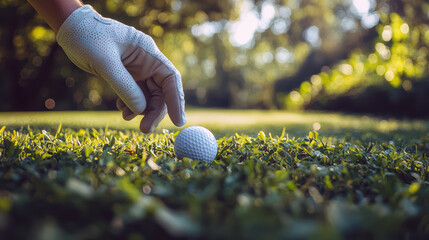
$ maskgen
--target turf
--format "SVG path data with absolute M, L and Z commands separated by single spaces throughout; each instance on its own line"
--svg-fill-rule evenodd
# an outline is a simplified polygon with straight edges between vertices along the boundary
M 218 139 L 218 155 L 213 163 L 209 164 L 189 159 L 179 160 L 175 158 L 173 147 L 178 130 L 165 120 L 155 134 L 145 135 L 138 132 L 138 120 L 127 122 L 121 120 L 117 113 L 101 112 L 1 113 L 0 119 L 0 239 L 91 239 L 95 238 L 116 239 L 188 238 L 203 239 L 426 239 L 429 235 L 429 141 L 427 121 L 385 119 L 365 116 L 319 113 L 292 113 L 273 111 L 192 110 L 188 113 L 189 125 L 202 125 L 213 131 Z
M 290 136 L 301 137 L 311 131 L 316 129 L 322 134 L 339 136 L 352 135 L 360 137 L 369 133 L 373 133 L 379 136 L 391 136 L 397 133 L 407 135 L 425 135 L 429 130 L 429 122 L 422 120 L 400 120 L 392 118 L 334 113 L 312 112 L 298 112 L 247 110 L 201 109 L 187 109 L 187 126 L 199 125 L 208 128 L 219 138 L 234 133 L 245 134 L 255 137 L 259 131 L 269 132 L 280 135 L 284 127 Z M 28 126 L 39 128 L 55 130 L 60 123 L 65 127 L 74 129 L 87 128 L 107 128 L 119 130 L 138 130 L 140 118 L 136 118 L 131 121 L 124 121 L 119 112 L 78 112 L 12 112 L 0 113 L 0 125 L 16 129 Z M 181 130 L 172 124 L 167 116 L 157 129 L 155 133 L 162 133 L 163 129 L 174 131 Z

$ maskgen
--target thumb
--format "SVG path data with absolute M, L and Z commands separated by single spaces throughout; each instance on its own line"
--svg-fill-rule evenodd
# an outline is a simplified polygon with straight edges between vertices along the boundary
M 124 66 L 119 57 L 107 60 L 106 62 L 102 63 L 97 67 L 99 75 L 106 80 L 106 81 L 127 106 L 136 114 L 141 114 L 146 108 L 146 100 L 144 95 L 142 91 L 139 87 L 136 82 L 131 75 Z

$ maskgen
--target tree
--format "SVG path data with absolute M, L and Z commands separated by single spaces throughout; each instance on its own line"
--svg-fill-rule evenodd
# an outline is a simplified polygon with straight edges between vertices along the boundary
M 428 4 L 421 1 L 389 0 L 342 0 L 324 1 L 302 0 L 243 0 L 239 1 L 153 0 L 103 0 L 99 1 L 85 1 L 106 17 L 110 17 L 135 27 L 152 36 L 161 50 L 176 66 L 182 74 L 187 103 L 192 105 L 242 108 L 325 108 L 327 99 L 344 94 L 352 95 L 359 91 L 347 91 L 353 88 L 347 83 L 335 91 L 327 89 L 335 73 L 346 63 L 354 68 L 353 62 L 359 56 L 368 58 L 371 53 L 378 54 L 374 49 L 382 36 L 384 27 L 390 24 L 391 14 L 395 13 L 409 25 L 410 34 L 418 34 L 416 42 L 398 42 L 413 51 L 423 53 L 427 42 L 426 30 Z M 112 109 L 116 96 L 102 80 L 84 73 L 72 64 L 57 45 L 53 33 L 29 5 L 17 0 L 0 1 L 0 59 L 2 79 L 0 93 L 0 110 L 41 110 L 56 104 L 55 109 Z M 309 91 L 318 80 L 310 81 L 316 75 L 323 79 L 326 74 L 331 77 L 313 91 Z M 367 86 L 372 78 L 363 76 L 356 86 Z M 410 79 L 400 79 L 414 82 L 426 77 L 425 73 Z M 419 55 L 409 58 L 417 62 L 428 57 Z M 393 43 L 382 42 L 393 53 Z M 396 88 L 401 84 L 391 86 Z
M 348 58 L 334 64 L 326 71 L 307 77 L 297 89 L 285 95 L 281 102 L 287 108 L 322 109 L 408 116 L 420 117 L 429 115 L 429 112 L 426 107 L 429 102 L 425 96 L 429 90 L 428 51 L 426 46 L 429 42 L 427 9 L 429 9 L 429 4 L 416 1 L 411 2 L 389 1 L 380 4 L 379 12 L 381 23 L 376 27 L 377 31 L 376 38 L 368 44 L 369 48 L 364 49 L 360 48 L 354 49 Z
M 0 109 L 5 110 L 40 110 L 53 107 L 51 103 L 48 107 L 46 100 L 49 99 L 58 105 L 61 105 L 60 109 L 72 109 L 111 108 L 114 104 L 115 97 L 112 91 L 99 79 L 85 73 L 72 64 L 60 49 L 55 40 L 55 36 L 53 32 L 27 2 L 16 0 L 0 1 L 0 60 L 2 77 L 0 95 L 1 100 Z M 228 12 L 228 1 L 207 1 L 203 3 L 198 1 L 173 1 L 169 0 L 157 1 L 132 0 L 134 1 L 98 0 L 84 2 L 90 4 L 104 16 L 113 18 L 135 27 L 150 35 L 158 42 L 167 38 L 165 42 L 170 43 L 178 49 L 182 47 L 179 45 L 189 37 L 189 24 L 194 24 L 207 20 L 220 18 L 222 14 Z M 171 47 L 161 43 L 159 44 L 167 55 L 172 54 Z M 101 94 L 103 94 L 106 104 L 101 104 Z M 171 38 L 175 38 L 176 42 L 172 43 Z

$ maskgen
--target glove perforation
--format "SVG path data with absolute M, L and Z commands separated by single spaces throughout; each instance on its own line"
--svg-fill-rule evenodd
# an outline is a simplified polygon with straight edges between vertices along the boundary
M 174 113 L 173 122 L 177 125 L 183 125 L 186 121 L 184 110 L 184 97 L 181 76 L 170 60 L 160 51 L 155 42 L 151 37 L 131 27 L 109 18 L 104 18 L 89 5 L 85 5 L 74 11 L 61 26 L 57 35 L 57 40 L 59 44 L 73 63 L 84 70 L 105 79 L 130 110 L 136 114 L 142 114 L 146 108 L 146 97 L 136 81 L 146 81 L 153 78 L 163 92 L 162 97 L 167 99 L 167 105 Z M 122 61 L 128 56 L 139 56 L 140 60 L 136 60 L 131 71 L 128 64 Z M 160 118 L 154 118 L 155 122 Z

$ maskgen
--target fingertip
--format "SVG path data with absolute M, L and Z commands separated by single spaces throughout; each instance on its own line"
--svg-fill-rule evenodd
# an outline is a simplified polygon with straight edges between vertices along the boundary
M 119 110 L 123 111 L 123 117 L 125 120 L 129 120 L 133 119 L 136 115 L 141 114 L 143 113 L 146 108 L 146 100 L 138 102 L 131 103 L 130 107 L 129 105 L 128 107 L 123 100 L 119 98 L 118 98 L 116 102 L 116 106 L 118 109 Z
M 143 96 L 143 100 L 141 100 L 138 102 L 137 102 L 130 104 L 132 106 L 129 106 L 133 113 L 137 114 L 141 114 L 145 111 L 146 107 L 146 101 Z
M 155 129 L 157 126 L 158 125 L 151 121 L 148 121 L 148 119 L 143 118 L 140 124 L 140 128 L 141 132 L 146 133 L 144 134 L 151 133 L 155 130 Z
M 124 120 L 129 121 L 133 119 L 138 115 L 132 112 L 130 113 L 126 113 L 125 110 L 122 115 Z
M 155 127 L 148 127 L 150 128 L 140 126 L 140 131 L 146 134 L 151 133 L 155 130 Z
M 140 127 L 140 131 L 146 134 L 153 132 L 153 129 L 151 132 L 151 129 L 147 129 L 142 127 L 141 125 Z
M 185 125 L 187 122 L 187 120 L 185 116 L 183 117 L 178 121 L 177 122 L 173 122 L 177 127 L 181 127 Z
M 126 105 L 119 97 L 116 102 L 116 106 L 118 110 L 123 110 L 126 106 Z
M 168 106 L 168 112 L 171 122 L 175 125 L 179 127 L 180 127 L 186 124 L 187 122 L 186 113 L 185 115 L 184 108 L 184 104 L 180 103 L 174 103 L 174 101 L 170 101 L 170 106 Z
M 185 112 L 180 109 L 174 108 L 171 110 L 170 111 L 171 107 L 168 111 L 169 116 L 172 123 L 178 127 L 184 126 L 187 122 L 187 120 Z
M 160 108 L 155 108 L 155 110 L 151 111 L 148 112 L 142 119 L 140 125 L 140 130 L 144 133 L 149 133 L 153 132 L 160 123 L 165 116 L 167 112 L 167 109 L 164 103 L 164 106 Z
M 138 115 L 136 114 L 127 107 L 125 106 L 122 111 L 122 116 L 124 120 L 129 121 L 133 119 Z

